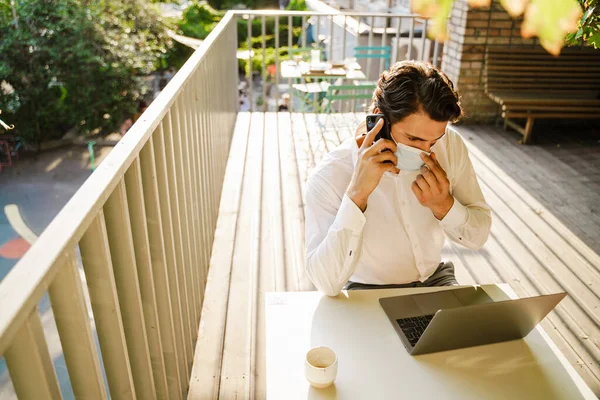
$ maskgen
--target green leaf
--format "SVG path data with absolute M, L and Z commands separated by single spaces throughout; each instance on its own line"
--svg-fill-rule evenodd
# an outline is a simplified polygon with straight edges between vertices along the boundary
M 588 18 L 593 14 L 596 7 L 594 6 L 595 7 L 591 7 L 586 11 L 581 19 L 580 24 L 583 25 L 587 22 Z
M 597 49 L 600 49 L 600 32 L 599 32 L 590 36 L 587 40 L 587 42 Z
M 551 54 L 558 55 L 565 42 L 565 34 L 576 31 L 578 27 L 578 22 L 581 16 L 582 12 L 580 5 L 576 0 L 531 0 L 525 12 L 524 19 L 521 29 L 522 36 L 527 37 L 538 36 L 541 44 Z
M 448 35 L 447 28 L 447 22 L 454 0 L 412 0 L 412 11 L 425 17 L 432 19 L 432 25 L 428 33 L 431 38 L 435 38 L 436 40 L 445 41 Z

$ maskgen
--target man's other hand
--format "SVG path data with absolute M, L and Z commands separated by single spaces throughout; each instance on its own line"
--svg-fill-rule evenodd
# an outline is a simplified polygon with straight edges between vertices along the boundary
M 449 181 L 445 172 L 439 163 L 435 154 L 432 152 L 430 156 L 424 153 L 420 154 L 422 159 L 426 165 L 421 168 L 420 173 L 412 185 L 412 191 L 422 205 L 430 209 L 434 215 L 438 220 L 442 220 L 453 206 L 454 202 L 454 198 L 449 192 Z

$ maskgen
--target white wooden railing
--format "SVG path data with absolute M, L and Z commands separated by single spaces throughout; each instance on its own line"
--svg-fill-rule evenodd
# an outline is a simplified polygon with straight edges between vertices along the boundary
M 101 374 L 104 368 L 111 399 L 180 399 L 186 394 L 213 238 L 230 141 L 238 109 L 236 43 L 236 17 L 229 13 L 93 174 L 82 186 L 27 253 L 0 284 L 0 356 L 5 357 L 15 391 L 19 399 L 58 399 L 61 395 L 37 306 L 43 295 L 48 293 L 75 398 L 102 399 L 109 397 Z M 88 317 L 87 292 L 93 312 L 93 321 Z M 94 329 L 100 345 L 102 364 L 95 344 Z M 80 265 L 84 272 L 87 288 L 82 285 Z

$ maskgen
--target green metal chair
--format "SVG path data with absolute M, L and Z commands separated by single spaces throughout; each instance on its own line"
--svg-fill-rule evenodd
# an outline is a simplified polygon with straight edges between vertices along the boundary
M 340 85 L 333 85 L 329 86 L 324 100 L 326 113 L 331 113 L 336 105 L 339 105 L 338 112 L 344 112 L 344 104 L 349 105 L 347 108 L 350 112 L 356 112 L 359 105 L 361 109 L 357 111 L 364 111 L 368 102 L 372 99 L 373 93 L 376 87 L 376 84 L 358 84 Z
M 359 46 L 354 48 L 355 52 L 355 58 L 360 59 L 383 59 L 385 62 L 385 69 L 388 69 L 390 64 L 391 56 L 390 46 Z
M 322 79 L 316 78 L 310 78 L 306 79 L 294 78 L 292 88 L 295 89 L 291 92 L 292 98 L 292 102 L 294 97 L 299 99 L 301 103 L 301 111 L 305 112 L 312 107 L 312 111 L 317 112 L 318 110 L 318 106 L 323 98 L 324 88 L 318 91 L 317 87 L 322 85 Z M 299 57 L 301 57 L 300 61 L 310 62 L 311 56 L 311 51 L 315 48 L 308 47 L 288 48 L 290 58 L 295 61 Z M 321 50 L 321 62 L 323 59 L 325 54 Z

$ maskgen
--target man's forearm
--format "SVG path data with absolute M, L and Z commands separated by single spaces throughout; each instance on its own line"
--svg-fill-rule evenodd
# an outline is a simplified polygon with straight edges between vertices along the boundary
M 359 208 L 348 196 L 344 196 L 334 220 L 324 236 L 312 236 L 307 236 L 307 244 L 306 271 L 309 278 L 319 290 L 331 296 L 337 295 L 354 272 L 361 248 L 362 242 L 362 232 L 366 221 L 364 215 Z M 312 221 L 312 213 L 308 213 Z M 314 224 L 310 220 L 308 224 Z
M 343 288 L 356 269 L 357 261 L 361 251 L 361 233 L 338 231 L 331 231 L 322 243 L 311 253 L 307 255 L 306 266 L 306 271 L 309 278 L 317 288 L 320 291 L 329 296 L 336 296 Z

